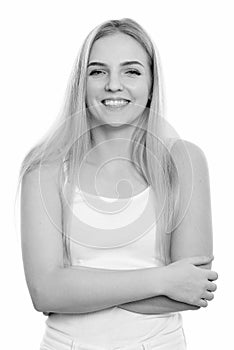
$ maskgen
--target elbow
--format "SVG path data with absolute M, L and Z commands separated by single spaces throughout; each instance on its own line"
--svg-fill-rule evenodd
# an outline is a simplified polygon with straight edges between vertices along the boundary
M 46 283 L 44 283 L 40 285 L 39 283 L 35 283 L 33 286 L 32 283 L 29 287 L 29 290 L 31 298 L 32 303 L 35 310 L 39 312 L 47 312 L 48 310 L 48 300 L 50 299 L 48 296 L 48 291 L 46 287 Z
M 30 286 L 32 287 L 29 287 L 29 291 L 32 303 L 35 310 L 39 312 L 43 312 L 42 308 L 43 309 L 42 305 L 41 300 L 42 299 L 40 293 L 39 294 L 38 288 L 34 287 Z
M 60 297 L 61 293 L 60 294 L 61 290 L 59 287 L 56 282 L 57 278 L 58 277 L 54 275 L 54 271 L 53 273 L 49 273 L 45 274 L 44 275 L 42 279 L 40 279 L 40 284 L 38 280 L 38 282 L 34 288 L 34 292 L 32 294 L 33 298 L 32 296 L 33 305 L 36 311 L 46 313 L 51 313 L 58 312 L 63 309 L 60 307 L 63 305 L 63 301 Z
M 60 302 L 58 302 L 59 292 L 59 288 L 56 283 L 57 275 L 54 279 L 54 271 L 52 272 L 50 271 L 46 273 L 44 271 L 39 273 L 35 273 L 32 275 L 26 274 L 26 281 L 28 289 L 34 309 L 39 312 L 52 312 L 52 310 L 56 310 Z
M 44 310 L 44 305 L 42 301 L 43 299 L 44 301 L 44 296 L 42 296 L 40 292 L 37 290 L 33 293 L 35 294 L 31 297 L 34 309 L 39 312 L 43 312 Z
M 45 286 L 42 286 L 42 288 L 38 288 L 34 294 L 34 296 L 32 299 L 33 305 L 35 310 L 39 312 L 46 313 L 51 312 L 51 311 L 56 309 L 56 303 L 55 296 L 51 297 L 48 293 L 47 288 L 46 290 Z
M 45 291 L 41 292 L 37 291 L 33 297 L 32 296 L 32 301 L 34 309 L 39 312 L 48 313 L 49 308 L 48 301 L 49 299 L 47 295 L 45 295 Z M 50 306 L 51 308 L 51 305 Z
M 43 308 L 40 306 L 42 305 L 36 302 L 33 302 L 34 309 L 39 312 L 44 312 Z

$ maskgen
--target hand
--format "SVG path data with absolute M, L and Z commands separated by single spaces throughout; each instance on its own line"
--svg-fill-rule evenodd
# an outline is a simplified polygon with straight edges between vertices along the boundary
M 165 266 L 165 282 L 164 295 L 168 296 L 168 297 L 181 302 L 202 307 L 206 307 L 208 305 L 207 300 L 211 301 L 214 297 L 213 293 L 217 288 L 216 284 L 211 281 L 217 280 L 218 276 L 217 272 L 200 268 L 195 265 L 203 265 L 211 262 L 213 258 L 201 256 L 196 256 L 198 257 L 185 258 Z

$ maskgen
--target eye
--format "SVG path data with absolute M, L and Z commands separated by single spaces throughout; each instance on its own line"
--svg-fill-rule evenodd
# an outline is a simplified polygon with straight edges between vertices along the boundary
M 89 74 L 91 76 L 97 76 L 103 73 L 106 73 L 104 71 L 95 69 L 96 70 L 92 70 Z
M 142 74 L 137 70 L 133 69 L 130 69 L 125 72 L 128 73 L 131 75 L 138 75 L 138 76 Z

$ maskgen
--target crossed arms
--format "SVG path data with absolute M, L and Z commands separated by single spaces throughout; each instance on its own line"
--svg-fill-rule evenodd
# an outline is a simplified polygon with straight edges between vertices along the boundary
M 38 176 L 31 174 L 24 182 L 22 188 L 22 250 L 26 280 L 35 309 L 41 312 L 78 313 L 96 311 L 116 305 L 121 308 L 134 312 L 155 314 L 198 309 L 200 307 L 171 299 L 162 293 L 160 272 L 154 274 L 149 271 L 137 271 L 127 272 L 119 271 L 114 272 L 103 271 L 79 270 L 79 275 L 72 269 L 62 269 L 62 243 L 57 231 L 51 224 L 51 217 L 54 222 L 58 223 L 61 216 L 61 208 L 55 204 L 55 199 L 59 204 L 60 197 L 56 197 L 57 185 L 54 180 L 55 173 L 46 171 L 42 174 L 41 183 L 42 188 L 38 189 Z M 201 255 L 212 256 L 212 229 L 208 170 L 206 160 L 202 151 L 192 143 L 186 142 L 186 147 L 189 154 L 190 164 L 187 155 L 183 151 L 179 140 L 174 146 L 172 152 L 176 162 L 181 184 L 181 205 L 180 209 L 181 221 L 171 235 L 171 261 L 174 262 L 184 258 Z M 42 191 L 51 216 L 50 220 L 44 213 L 44 207 L 40 204 L 41 198 Z M 186 207 L 190 194 L 190 188 L 191 180 L 193 185 L 192 195 L 189 206 Z M 212 264 L 200 266 L 210 269 Z M 116 284 L 108 282 L 113 280 L 116 275 Z M 132 290 L 129 289 L 129 277 L 131 281 Z M 190 173 L 190 167 L 192 162 L 193 174 Z M 43 192 L 43 183 L 47 191 Z M 143 289 L 142 281 L 146 282 Z M 157 281 L 151 280 L 157 276 Z M 46 237 L 45 232 L 50 232 Z

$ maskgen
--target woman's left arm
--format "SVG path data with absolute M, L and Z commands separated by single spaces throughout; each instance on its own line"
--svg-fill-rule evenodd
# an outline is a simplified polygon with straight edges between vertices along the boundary
M 175 312 L 179 312 L 189 310 L 195 310 L 200 309 L 200 307 L 195 305 L 192 305 L 173 300 L 165 296 L 157 296 L 155 297 L 127 303 L 119 305 L 118 307 L 132 312 L 144 314 L 161 314 Z
M 182 140 L 178 140 L 174 145 L 171 151 L 172 156 L 175 162 L 178 171 L 180 192 L 180 204 L 176 224 L 171 235 L 171 261 L 172 263 L 178 260 L 189 257 L 198 256 L 213 256 L 213 245 L 212 224 L 210 195 L 209 176 L 207 161 L 203 152 L 198 146 L 190 142 Z M 186 304 L 173 300 L 165 296 L 157 296 L 155 297 L 141 300 L 119 305 L 120 308 L 139 313 L 159 314 L 164 313 L 199 309 L 199 307 L 194 305 Z M 204 265 L 200 265 L 201 268 L 211 269 L 211 263 Z

